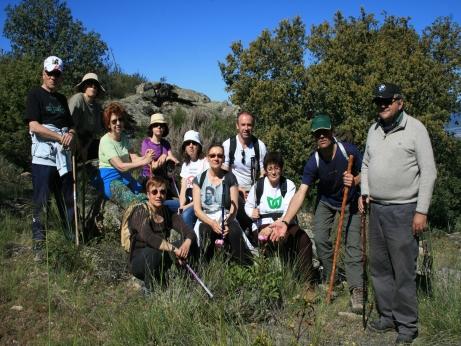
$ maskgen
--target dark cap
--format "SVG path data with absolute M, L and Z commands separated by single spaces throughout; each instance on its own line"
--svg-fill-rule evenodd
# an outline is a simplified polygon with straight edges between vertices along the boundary
M 384 99 L 401 98 L 401 91 L 400 87 L 395 84 L 389 83 L 380 83 L 375 87 L 374 92 L 374 96 L 373 100 L 380 99 Z
M 311 132 L 314 132 L 321 129 L 331 130 L 332 126 L 331 121 L 329 116 L 324 114 L 318 114 L 313 118 L 311 126 Z

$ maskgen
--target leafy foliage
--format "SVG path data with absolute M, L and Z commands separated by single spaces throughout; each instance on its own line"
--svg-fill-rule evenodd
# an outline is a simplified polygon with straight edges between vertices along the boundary
M 458 200 L 461 177 L 459 165 L 450 158 L 461 156 L 460 146 L 443 129 L 451 114 L 460 111 L 461 27 L 450 18 L 439 18 L 420 35 L 411 25 L 409 18 L 386 15 L 382 24 L 362 9 L 358 17 L 345 18 L 340 12 L 335 14 L 332 23 L 326 22 L 311 28 L 310 34 L 306 35 L 304 26 L 299 16 L 291 21 L 283 20 L 271 35 L 267 29 L 245 49 L 240 42 L 233 43 L 225 63 L 220 63 L 221 72 L 231 96 L 231 100 L 256 115 L 258 120 L 257 131 L 270 148 L 280 150 L 285 156 L 287 163 L 287 175 L 293 177 L 302 167 L 314 145 L 313 137 L 305 138 L 310 131 L 309 119 L 312 113 L 324 112 L 330 115 L 336 127 L 336 133 L 341 139 L 351 141 L 363 149 L 366 140 L 367 130 L 376 116 L 376 110 L 371 102 L 373 87 L 383 80 L 401 85 L 405 98 L 405 109 L 424 123 L 431 137 L 438 167 L 439 175 L 433 202 L 442 204 L 431 209 L 431 220 L 439 227 L 446 227 L 446 222 L 454 223 L 459 206 L 449 206 L 448 201 Z

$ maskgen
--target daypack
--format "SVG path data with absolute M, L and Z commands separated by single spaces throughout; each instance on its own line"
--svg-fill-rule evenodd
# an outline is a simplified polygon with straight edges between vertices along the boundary
M 129 220 L 135 210 L 138 206 L 142 206 L 149 214 L 149 219 L 152 213 L 146 201 L 142 203 L 131 203 L 125 211 L 123 215 L 121 226 L 121 244 L 123 248 L 126 252 L 131 252 L 132 237 L 133 235 L 129 228 Z M 146 220 L 147 223 L 149 220 Z
M 333 138 L 334 140 L 338 146 L 342 154 L 347 161 L 348 157 L 348 156 L 346 151 L 344 145 L 340 142 L 334 137 Z M 318 169 L 319 167 L 319 155 L 317 150 L 315 153 L 315 158 L 317 166 Z
M 225 208 L 229 210 L 231 205 L 230 196 L 230 186 L 228 182 L 230 174 L 233 174 L 229 172 L 224 175 L 224 176 L 222 184 L 223 184 L 223 188 L 226 187 L 226 190 L 224 194 L 225 200 L 224 199 L 224 204 Z M 200 178 L 198 180 L 200 189 L 202 188 L 208 169 L 200 174 Z
M 259 178 L 260 172 L 260 168 L 259 164 L 260 160 L 259 143 L 258 139 L 254 136 L 252 134 L 251 139 L 255 154 L 256 169 L 255 176 Z M 235 158 L 235 153 L 237 144 L 237 140 L 236 136 L 234 136 L 230 138 L 229 154 L 229 169 L 234 164 Z

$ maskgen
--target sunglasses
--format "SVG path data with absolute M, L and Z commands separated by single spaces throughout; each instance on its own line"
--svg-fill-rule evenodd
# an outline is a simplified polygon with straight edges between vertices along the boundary
M 216 154 L 212 153 L 214 154 L 209 154 L 208 157 L 212 159 L 216 158 L 216 157 L 220 159 L 223 159 L 224 158 L 224 154 Z
M 158 127 L 162 128 L 166 128 L 166 124 L 162 123 L 155 123 L 151 125 L 153 126 L 152 127 L 154 128 Z
M 377 107 L 388 106 L 395 102 L 398 99 L 394 98 L 392 98 L 384 99 L 378 98 L 374 100 L 374 104 L 375 103 Z
M 155 195 L 160 194 L 161 196 L 165 196 L 166 194 L 166 190 L 164 189 L 153 189 L 149 192 L 154 196 L 157 196 Z
M 242 159 L 241 161 L 244 166 L 246 164 L 245 155 L 245 151 L 242 149 L 241 153 Z
M 322 136 L 327 137 L 329 134 L 331 130 L 323 129 L 321 129 L 314 132 L 314 136 L 317 140 L 318 139 Z
M 111 124 L 116 125 L 118 121 L 119 122 L 121 123 L 124 122 L 124 119 L 122 118 L 119 118 L 111 120 Z
M 50 72 L 46 71 L 45 71 L 48 77 L 53 77 L 57 78 L 61 76 L 61 72 L 59 70 L 55 70 Z
M 199 144 L 193 141 L 189 140 L 187 141 L 186 141 L 182 144 L 185 146 L 189 146 L 190 144 L 197 145 Z

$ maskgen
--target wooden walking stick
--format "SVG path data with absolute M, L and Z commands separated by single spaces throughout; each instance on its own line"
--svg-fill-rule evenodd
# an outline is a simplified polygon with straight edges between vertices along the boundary
M 340 217 L 337 230 L 337 234 L 335 246 L 333 259 L 332 270 L 330 276 L 329 285 L 326 298 L 326 303 L 330 303 L 333 289 L 336 269 L 336 264 L 338 257 L 340 248 L 341 240 L 341 236 L 345 210 L 349 191 L 349 187 L 345 186 L 344 188 L 341 208 Z M 353 160 L 353 155 L 349 155 L 348 161 L 347 174 L 351 173 L 352 166 Z
M 76 246 L 79 246 L 79 242 L 78 221 L 77 200 L 77 195 L 76 174 L 76 160 L 75 155 L 76 154 L 72 153 L 72 160 L 73 180 L 73 191 L 74 211 L 75 231 L 75 240 Z
M 366 217 L 367 209 L 366 198 L 365 196 L 361 196 L 364 210 L 361 214 L 361 227 L 362 249 L 362 256 L 363 276 L 362 278 L 363 282 L 362 286 L 363 292 L 363 298 L 362 319 L 362 323 L 365 331 L 367 323 L 366 316 L 366 307 L 368 295 L 368 287 L 367 264 L 367 254 L 366 250 L 367 242 Z

